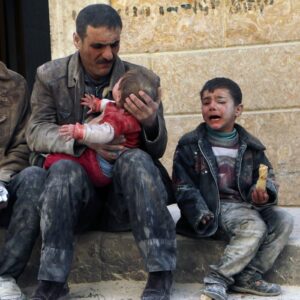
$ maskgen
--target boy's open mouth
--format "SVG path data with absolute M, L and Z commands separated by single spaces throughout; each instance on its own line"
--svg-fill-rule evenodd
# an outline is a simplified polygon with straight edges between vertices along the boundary
M 208 118 L 211 120 L 219 120 L 221 117 L 217 115 L 213 115 Z

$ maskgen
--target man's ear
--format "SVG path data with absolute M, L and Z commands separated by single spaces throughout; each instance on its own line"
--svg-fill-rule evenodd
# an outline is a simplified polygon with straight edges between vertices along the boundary
M 80 49 L 81 45 L 81 38 L 79 36 L 75 31 L 73 34 L 73 42 L 76 48 L 76 49 Z
M 243 110 L 243 104 L 240 104 L 236 106 L 235 109 L 235 116 L 238 117 L 242 114 Z

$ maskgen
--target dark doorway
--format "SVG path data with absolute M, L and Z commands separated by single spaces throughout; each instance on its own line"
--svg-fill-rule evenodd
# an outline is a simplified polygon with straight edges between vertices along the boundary
M 36 70 L 38 66 L 51 59 L 49 17 L 48 0 L 0 0 L 0 60 L 5 62 L 7 67 L 23 75 L 27 80 L 30 91 L 31 91 L 34 81 Z

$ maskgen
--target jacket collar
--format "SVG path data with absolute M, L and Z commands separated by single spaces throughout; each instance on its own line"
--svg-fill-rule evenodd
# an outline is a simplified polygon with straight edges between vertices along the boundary
M 76 83 L 79 79 L 81 74 L 82 74 L 83 70 L 80 60 L 79 53 L 78 51 L 71 55 L 70 60 L 68 66 L 68 86 L 69 88 L 74 87 Z
M 77 52 L 72 55 L 71 55 L 68 67 L 68 87 L 74 87 L 76 82 L 78 81 L 81 76 L 83 72 L 83 68 L 81 64 L 79 53 L 78 50 Z M 121 59 L 117 57 L 112 70 L 112 73 L 109 85 L 105 90 L 105 94 L 109 94 L 108 93 L 113 90 L 111 89 L 118 80 L 125 72 L 125 68 L 123 63 Z
M 7 68 L 4 63 L 3 64 L 0 60 L 0 79 L 3 80 L 8 80 L 12 77 L 11 76 Z
M 248 147 L 253 148 L 259 150 L 264 150 L 266 149 L 264 145 L 255 137 L 252 135 L 245 129 L 241 126 L 237 124 L 236 123 L 234 127 L 235 127 L 239 135 L 241 141 L 247 144 Z M 206 127 L 205 123 L 201 123 L 197 128 L 196 130 L 198 137 L 199 141 L 203 139 L 205 134 L 206 134 L 205 125 Z

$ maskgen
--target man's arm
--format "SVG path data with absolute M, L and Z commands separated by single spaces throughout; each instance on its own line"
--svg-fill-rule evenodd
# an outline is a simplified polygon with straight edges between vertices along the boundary
M 26 130 L 26 135 L 28 144 L 31 150 L 36 152 L 47 153 L 56 152 L 74 155 L 74 140 L 67 141 L 59 135 L 58 131 L 59 127 L 57 121 L 58 108 L 55 99 L 61 97 L 61 95 L 53 94 L 49 85 L 48 84 L 49 78 L 44 74 L 48 71 L 44 71 L 40 67 L 37 72 L 36 79 L 31 98 L 32 113 Z

